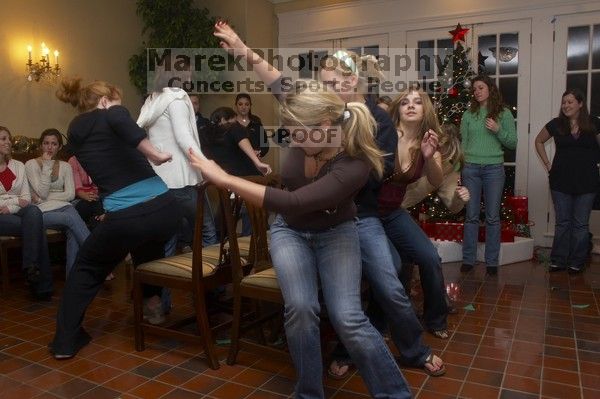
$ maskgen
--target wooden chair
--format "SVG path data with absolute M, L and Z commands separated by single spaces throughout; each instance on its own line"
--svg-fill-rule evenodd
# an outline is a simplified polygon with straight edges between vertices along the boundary
M 263 315 L 260 311 L 261 306 L 257 302 L 265 301 L 279 305 L 278 310 L 283 304 L 283 299 L 270 258 L 268 247 L 268 213 L 262 208 L 246 203 L 252 226 L 253 232 L 250 239 L 249 258 L 253 265 L 252 273 L 246 275 L 240 267 L 233 267 L 233 320 L 231 334 L 231 345 L 227 361 L 230 365 L 235 364 L 239 349 L 245 349 L 262 355 L 267 354 L 271 356 L 286 360 L 291 359 L 288 352 L 266 344 L 264 339 L 262 327 L 265 322 L 281 314 L 281 310 Z M 250 313 L 243 314 L 244 299 L 251 300 L 255 305 Z M 258 331 L 257 340 L 250 340 L 244 336 L 250 330 Z M 267 181 L 254 178 L 254 182 L 267 184 Z
M 3 295 L 7 295 L 10 283 L 10 269 L 8 261 L 8 252 L 12 249 L 21 248 L 23 243 L 21 237 L 13 236 L 0 236 L 0 264 L 2 283 L 1 283 Z M 46 232 L 48 244 L 59 243 L 65 241 L 65 235 L 60 231 L 49 229 Z
M 204 183 L 198 187 L 197 212 L 192 252 L 161 259 L 143 264 L 137 267 L 134 273 L 133 289 L 134 293 L 134 322 L 136 351 L 144 351 L 144 340 L 145 332 L 182 340 L 196 342 L 201 341 L 211 368 L 219 369 L 219 362 L 214 348 L 213 331 L 229 326 L 230 322 L 210 327 L 205 297 L 206 293 L 220 286 L 231 283 L 232 269 L 242 273 L 250 266 L 241 259 L 237 243 L 237 237 L 229 192 L 217 188 L 222 222 L 227 239 L 223 238 L 220 243 L 202 249 L 202 237 L 204 193 L 209 184 Z M 142 284 L 149 284 L 191 291 L 195 313 L 193 317 L 159 326 L 150 324 L 143 320 Z M 195 321 L 200 336 L 180 331 L 181 327 L 187 325 L 191 321 Z

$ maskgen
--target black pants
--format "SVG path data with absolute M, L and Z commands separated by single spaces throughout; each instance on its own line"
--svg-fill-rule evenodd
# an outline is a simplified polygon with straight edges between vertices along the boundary
M 75 204 L 75 208 L 84 222 L 88 225 L 90 231 L 94 229 L 99 223 L 96 217 L 103 214 L 104 210 L 101 201 L 86 201 L 81 199 Z
M 116 212 L 108 213 L 104 221 L 94 229 L 79 251 L 77 259 L 66 281 L 63 294 L 58 308 L 56 333 L 52 345 L 55 353 L 70 354 L 76 351 L 75 346 L 81 330 L 81 325 L 87 308 L 97 294 L 108 274 L 131 252 L 134 266 L 145 262 L 164 257 L 165 242 L 176 233 L 179 224 L 180 216 L 172 195 L 168 192 L 151 200 Z M 144 286 L 144 296 L 160 295 L 161 287 Z

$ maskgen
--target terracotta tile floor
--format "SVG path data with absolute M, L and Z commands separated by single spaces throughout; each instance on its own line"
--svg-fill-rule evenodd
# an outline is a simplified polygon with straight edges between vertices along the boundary
M 502 267 L 497 278 L 485 277 L 482 265 L 466 276 L 460 274 L 458 264 L 444 264 L 444 271 L 451 296 L 455 299 L 459 314 L 449 316 L 452 337 L 445 342 L 426 334 L 425 339 L 446 362 L 448 371 L 445 377 L 432 378 L 416 369 L 402 369 L 416 397 L 425 398 L 600 398 L 600 257 L 596 257 L 582 275 L 570 276 L 565 273 L 549 275 L 541 264 L 526 262 Z M 129 300 L 130 278 L 122 267 L 114 281 L 107 283 L 88 311 L 85 326 L 95 339 L 74 360 L 56 361 L 49 356 L 46 346 L 52 336 L 58 296 L 45 304 L 31 302 L 22 281 L 13 281 L 11 290 L 0 302 L 0 398 L 169 398 L 287 398 L 293 393 L 293 365 L 242 352 L 234 368 L 223 363 L 218 371 L 208 369 L 199 346 L 149 338 L 146 352 L 135 352 L 133 343 L 132 306 Z M 355 373 L 342 382 L 325 378 L 327 396 L 333 398 L 365 398 L 366 390 L 360 377 Z M 185 311 L 184 297 L 175 295 L 175 311 Z M 226 357 L 227 346 L 219 349 L 222 360 Z M 57 294 L 63 285 L 58 281 Z

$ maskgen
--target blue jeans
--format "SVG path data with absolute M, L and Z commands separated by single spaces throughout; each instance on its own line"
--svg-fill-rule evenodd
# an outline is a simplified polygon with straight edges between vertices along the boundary
M 35 287 L 30 287 L 37 294 L 45 294 L 53 292 L 53 284 L 52 273 L 45 230 L 43 223 L 43 214 L 37 206 L 31 204 L 21 208 L 16 214 L 0 214 L 0 235 L 5 236 L 17 236 L 22 237 L 22 266 L 24 270 L 33 267 L 37 267 L 40 272 L 40 280 Z
M 288 345 L 297 372 L 298 380 L 295 388 L 296 398 L 324 398 L 322 378 L 322 364 L 319 325 L 320 306 L 318 299 L 320 282 L 324 299 L 332 325 L 354 361 L 372 397 L 401 398 L 411 398 L 411 392 L 382 337 L 369 322 L 361 308 L 360 288 L 361 272 L 359 243 L 356 225 L 352 220 L 323 231 L 299 231 L 289 227 L 279 214 L 271 226 L 271 255 L 285 303 L 285 327 Z
M 197 190 L 195 186 L 188 186 L 181 188 L 168 190 L 175 196 L 177 206 L 180 210 L 183 219 L 185 219 L 185 223 L 182 223 L 182 228 L 191 229 L 193 235 L 195 223 L 197 202 Z M 203 247 L 214 244 L 219 242 L 216 232 L 214 219 L 208 198 L 205 192 L 204 205 L 204 210 L 202 232 Z M 165 252 L 166 256 L 170 256 L 175 255 L 178 238 L 177 234 L 168 241 L 165 247 Z M 182 234 L 185 236 L 191 234 Z
M 564 193 L 552 190 L 551 192 L 556 216 L 555 231 L 551 254 L 551 263 L 564 268 L 571 266 L 578 267 L 582 267 L 586 260 L 588 254 L 589 236 L 589 219 L 596 193 L 589 193 L 577 195 Z
M 64 231 L 67 237 L 66 248 L 66 276 L 68 277 L 72 267 L 74 264 L 78 254 L 80 246 L 84 243 L 90 233 L 89 229 L 78 213 L 74 206 L 69 205 L 58 209 L 46 212 L 43 215 L 44 225 L 48 228 Z
M 432 351 L 423 343 L 422 336 L 423 330 L 404 288 L 399 279 L 399 270 L 401 262 L 396 250 L 388 240 L 380 219 L 376 217 L 366 217 L 358 220 L 357 225 L 360 243 L 363 276 L 369 281 L 371 296 L 376 304 L 370 302 L 367 311 L 370 322 L 381 332 L 388 324 L 391 331 L 392 338 L 402 357 L 404 363 L 413 366 L 421 366 Z M 344 351 L 336 347 L 334 357 L 344 359 Z
M 448 310 L 445 298 L 445 287 L 440 258 L 436 249 L 427 236 L 405 209 L 398 209 L 387 215 L 380 218 L 389 239 L 402 258 L 403 263 L 411 261 L 419 266 L 419 271 L 424 297 L 423 317 L 426 328 L 431 331 L 438 331 L 447 329 L 447 318 Z
M 501 237 L 500 208 L 505 179 L 505 170 L 502 164 L 485 165 L 466 163 L 462 173 L 462 183 L 469 190 L 470 199 L 466 206 L 466 212 L 464 228 L 463 249 L 463 264 L 472 265 L 476 264 L 481 196 L 482 190 L 485 204 L 485 226 L 486 230 L 485 255 L 486 266 L 497 267 L 500 249 Z

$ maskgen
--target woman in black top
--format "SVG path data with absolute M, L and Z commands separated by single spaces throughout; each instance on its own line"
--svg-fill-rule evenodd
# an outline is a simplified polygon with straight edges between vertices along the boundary
M 239 93 L 236 97 L 235 102 L 236 120 L 242 127 L 246 128 L 250 142 L 257 156 L 260 158 L 264 157 L 267 153 L 269 149 L 267 138 L 260 118 L 251 112 L 252 103 L 250 95 L 246 93 Z
M 50 345 L 50 349 L 55 359 L 67 359 L 72 357 L 92 339 L 81 326 L 86 309 L 96 295 L 107 275 L 131 252 L 134 265 L 164 257 L 164 243 L 176 233 L 181 218 L 173 196 L 163 181 L 155 174 L 147 159 L 158 165 L 171 159 L 170 154 L 158 152 L 149 142 L 145 130 L 139 127 L 129 114 L 128 110 L 120 105 L 122 95 L 120 89 L 108 83 L 99 81 L 83 86 L 80 78 L 63 81 L 56 95 L 62 101 L 77 107 L 80 112 L 70 124 L 68 130 L 69 144 L 72 151 L 97 186 L 106 214 L 105 218 L 93 231 L 81 247 L 78 256 L 66 282 L 58 311 L 55 337 Z M 146 286 L 144 290 L 145 304 L 144 313 L 151 316 L 160 311 L 160 287 Z
M 589 237 L 589 219 L 594 200 L 600 186 L 598 164 L 600 160 L 600 149 L 599 145 L 600 121 L 589 115 L 583 93 L 577 89 L 568 89 L 563 95 L 559 116 L 546 124 L 535 139 L 536 150 L 549 174 L 549 181 L 556 215 L 555 232 L 552 246 L 550 272 L 568 269 L 569 273 L 576 273 L 582 270 L 588 253 Z M 548 159 L 544 145 L 551 137 L 555 140 L 556 152 L 552 164 Z

